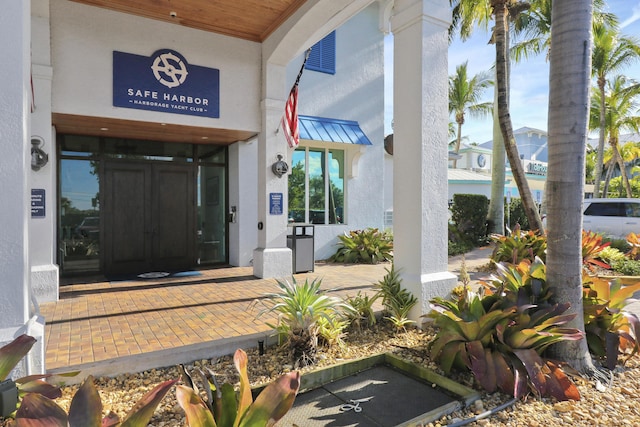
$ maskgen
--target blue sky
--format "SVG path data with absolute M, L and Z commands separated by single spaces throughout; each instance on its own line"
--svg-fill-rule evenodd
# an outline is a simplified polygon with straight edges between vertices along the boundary
M 546 131 L 547 125 L 549 65 L 543 55 L 536 57 L 532 57 L 518 64 L 513 64 L 511 79 L 511 116 L 513 128 L 530 127 Z M 490 70 L 495 59 L 495 46 L 487 44 L 488 34 L 483 31 L 477 31 L 472 38 L 463 43 L 456 39 L 449 48 L 449 75 L 454 74 L 456 66 L 468 61 L 470 75 Z M 617 15 L 621 24 L 624 35 L 640 38 L 640 0 L 608 0 L 609 11 Z M 477 142 L 481 144 L 492 139 L 492 123 L 490 118 L 475 119 L 467 117 L 462 129 L 463 136 L 468 136 L 467 143 Z M 390 84 L 392 77 L 386 80 L 386 91 L 385 96 L 387 100 L 385 119 L 385 135 L 391 133 L 392 103 L 392 89 Z M 622 73 L 640 81 L 640 63 L 625 69 Z M 493 90 L 487 90 L 484 101 L 493 101 Z M 392 39 L 388 36 L 386 46 L 392 48 Z M 386 70 L 389 71 L 391 64 L 387 54 Z

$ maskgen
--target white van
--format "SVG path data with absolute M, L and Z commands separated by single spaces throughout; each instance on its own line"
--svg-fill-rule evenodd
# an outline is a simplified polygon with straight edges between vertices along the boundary
M 592 231 L 614 237 L 619 238 L 624 238 L 632 232 L 640 235 L 640 199 L 630 198 L 593 198 L 584 200 L 583 209 L 583 230 Z

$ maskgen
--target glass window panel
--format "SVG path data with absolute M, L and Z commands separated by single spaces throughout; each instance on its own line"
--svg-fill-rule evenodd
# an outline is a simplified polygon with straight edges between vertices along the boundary
M 304 149 L 299 149 L 294 151 L 292 158 L 291 172 L 288 177 L 288 221 L 291 223 L 305 223 L 305 200 L 306 196 L 305 187 L 305 175 L 306 171 L 305 164 L 305 157 L 306 153 Z
M 339 224 L 344 223 L 344 151 L 338 150 L 329 150 L 329 160 L 328 164 L 330 193 L 329 194 L 329 224 Z
M 60 228 L 59 232 L 61 265 L 64 272 L 81 271 L 98 271 L 100 266 L 99 254 L 100 244 L 100 217 L 98 161 L 62 159 L 60 170 Z
M 226 262 L 227 256 L 226 252 L 227 212 L 225 196 L 226 180 L 226 169 L 222 166 L 201 166 L 199 170 L 198 183 L 198 208 L 197 219 L 198 257 L 201 264 Z
M 113 158 L 132 159 L 157 160 L 164 161 L 193 161 L 193 150 L 192 145 L 188 144 L 159 142 L 157 141 L 135 140 L 122 138 L 105 138 L 105 146 L 104 151 L 108 156 Z
M 226 163 L 226 147 L 221 146 L 202 145 L 197 147 L 199 160 L 202 161 L 216 163 Z
M 65 135 L 60 138 L 61 151 L 63 155 L 84 156 L 96 156 L 99 151 L 99 140 L 97 137 L 85 136 Z
M 309 150 L 309 164 L 308 168 L 309 184 L 309 222 L 315 224 L 325 224 L 325 150 Z

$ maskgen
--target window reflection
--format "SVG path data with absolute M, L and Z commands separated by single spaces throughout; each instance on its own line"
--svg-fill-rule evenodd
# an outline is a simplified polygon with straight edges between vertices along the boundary
M 60 182 L 60 227 L 59 232 L 61 261 L 64 271 L 99 271 L 100 223 L 98 161 L 61 159 Z
M 289 176 L 288 188 L 289 192 L 289 223 L 337 224 L 344 223 L 344 178 L 345 154 L 344 150 L 322 149 L 311 149 L 299 149 L 294 152 L 292 158 L 292 170 Z

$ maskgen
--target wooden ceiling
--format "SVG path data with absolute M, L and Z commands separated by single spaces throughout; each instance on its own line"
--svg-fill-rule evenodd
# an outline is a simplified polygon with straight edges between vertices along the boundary
M 251 41 L 262 42 L 301 6 L 307 0 L 71 0 L 76 2 L 193 28 Z M 52 120 L 58 133 L 99 136 L 122 137 L 150 140 L 227 145 L 237 141 L 244 141 L 256 135 L 252 132 L 216 128 L 194 127 L 179 125 L 114 119 L 65 114 L 53 114 Z
M 263 41 L 303 4 L 307 0 L 72 0 L 77 2 L 144 17 L 154 19 L 243 39 L 259 42 Z
M 178 142 L 200 144 L 228 145 L 238 141 L 244 141 L 256 136 L 254 132 L 215 128 L 195 127 L 182 125 L 125 120 L 67 114 L 53 113 L 52 121 L 56 128 L 56 132 L 62 134 L 84 135 L 138 139 L 167 142 Z

